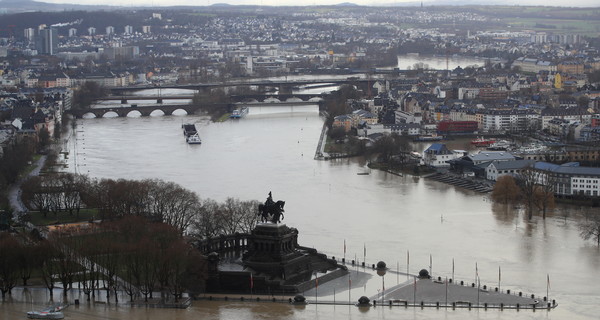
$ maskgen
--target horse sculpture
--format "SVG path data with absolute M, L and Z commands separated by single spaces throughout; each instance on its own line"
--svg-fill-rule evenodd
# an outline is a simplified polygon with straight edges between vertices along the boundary
M 285 202 L 280 200 L 271 204 L 259 204 L 258 209 L 258 213 L 261 217 L 261 222 L 266 222 L 270 220 L 273 223 L 279 223 L 284 217 L 283 215 Z

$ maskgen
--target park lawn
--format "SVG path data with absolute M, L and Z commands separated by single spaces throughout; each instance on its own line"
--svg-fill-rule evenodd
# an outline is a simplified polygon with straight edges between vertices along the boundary
M 327 137 L 326 142 L 324 149 L 325 152 L 330 153 L 345 153 L 346 151 L 345 144 L 339 144 L 337 143 L 329 137 Z
M 41 155 L 39 154 L 34 154 L 31 161 L 31 164 L 27 165 L 22 171 L 20 174 L 20 178 L 25 177 L 32 171 L 36 168 L 36 164 L 37 162 L 41 157 Z
M 45 226 L 49 225 L 58 224 L 80 222 L 84 222 L 99 218 L 98 211 L 97 209 L 81 209 L 78 217 L 76 213 L 74 213 L 71 215 L 67 212 L 59 211 L 56 215 L 53 213 L 48 213 L 45 218 L 42 213 L 35 211 L 29 213 L 31 219 L 31 223 L 37 226 Z

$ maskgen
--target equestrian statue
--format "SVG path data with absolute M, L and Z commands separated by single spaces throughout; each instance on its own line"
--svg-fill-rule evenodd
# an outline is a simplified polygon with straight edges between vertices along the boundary
M 284 218 L 283 214 L 284 210 L 285 201 L 278 200 L 277 202 L 273 201 L 271 192 L 269 192 L 269 195 L 264 204 L 258 204 L 258 213 L 261 217 L 261 221 L 264 222 L 270 221 L 273 223 L 279 223 Z

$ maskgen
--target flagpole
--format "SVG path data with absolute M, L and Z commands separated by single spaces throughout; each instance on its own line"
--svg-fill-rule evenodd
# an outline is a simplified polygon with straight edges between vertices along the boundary
M 549 280 L 549 274 L 547 274 L 547 293 L 546 298 L 547 296 L 547 302 L 550 303 L 549 292 L 550 281 Z
M 454 257 L 452 260 L 452 278 L 454 282 L 455 280 L 454 274 L 455 272 L 455 268 Z
M 416 286 L 417 284 L 416 279 L 417 279 L 415 275 L 414 279 L 413 292 L 413 303 L 416 307 Z
M 363 254 L 363 263 L 364 261 L 366 265 L 366 243 L 364 243 Z
M 345 264 L 346 250 L 346 240 L 344 239 L 343 253 L 344 257 L 344 262 Z
M 351 285 L 352 283 L 350 273 L 348 275 L 349 291 L 348 289 L 349 299 L 349 305 L 351 305 Z
M 409 259 L 410 261 L 409 256 L 409 250 L 407 250 L 407 280 L 409 277 Z
M 501 292 L 501 268 L 499 265 L 499 273 L 498 288 L 499 292 Z
M 478 276 L 477 278 L 478 287 L 477 292 L 477 305 L 479 308 L 480 302 L 479 304 L 480 298 L 480 281 Z
M 429 268 L 430 266 L 429 274 L 430 276 L 434 276 L 432 274 L 432 254 L 430 254 L 430 263 Z

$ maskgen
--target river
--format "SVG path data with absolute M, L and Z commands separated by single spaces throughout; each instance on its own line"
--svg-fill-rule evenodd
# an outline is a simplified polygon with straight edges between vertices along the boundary
M 383 260 L 390 266 L 406 267 L 406 255 L 410 251 L 410 272 L 429 267 L 431 256 L 433 276 L 450 277 L 455 260 L 455 279 L 474 282 L 476 262 L 482 283 L 497 284 L 499 266 L 502 270 L 502 288 L 542 296 L 546 294 L 548 274 L 550 278 L 550 297 L 560 305 L 552 311 L 484 311 L 387 308 L 377 308 L 366 311 L 346 306 L 309 305 L 302 308 L 280 304 L 196 301 L 189 310 L 151 310 L 103 305 L 81 306 L 68 318 L 87 319 L 347 319 L 383 318 L 398 319 L 597 319 L 600 291 L 596 282 L 600 275 L 600 253 L 594 242 L 581 240 L 577 226 L 582 208 L 561 208 L 544 220 L 537 216 L 529 223 L 520 211 L 495 207 L 487 196 L 425 179 L 406 175 L 401 177 L 374 170 L 368 175 L 356 175 L 366 171 L 364 159 L 358 158 L 316 162 L 313 158 L 323 122 L 315 106 L 307 106 L 290 113 L 287 108 L 267 107 L 251 110 L 249 115 L 241 120 L 212 123 L 200 116 L 166 116 L 88 119 L 78 120 L 76 134 L 70 144 L 69 170 L 97 177 L 134 179 L 157 178 L 176 182 L 206 198 L 212 198 L 221 201 L 228 197 L 263 201 L 272 190 L 274 200 L 286 200 L 285 224 L 299 229 L 299 244 L 316 248 L 327 255 L 342 256 L 345 239 L 349 256 L 361 256 L 366 247 L 368 264 Z M 181 123 L 196 123 L 203 141 L 202 145 L 188 145 L 182 136 Z M 5 303 L 0 310 L 0 319 L 12 319 L 31 307 L 27 303 Z

